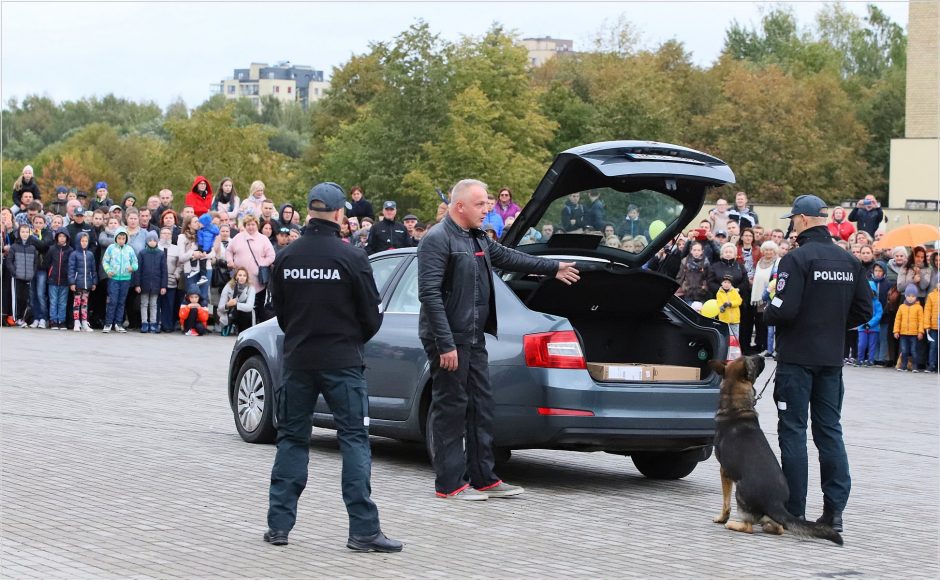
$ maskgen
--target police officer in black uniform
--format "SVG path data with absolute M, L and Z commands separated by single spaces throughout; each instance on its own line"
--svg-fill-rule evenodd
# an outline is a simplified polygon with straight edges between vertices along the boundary
M 778 411 L 778 434 L 782 465 L 790 493 L 786 508 L 795 516 L 804 518 L 808 482 L 806 435 L 808 413 L 811 417 L 814 443 L 818 449 L 824 502 L 823 515 L 817 521 L 829 525 L 839 532 L 843 531 L 842 514 L 850 493 L 851 481 L 840 421 L 844 389 L 842 374 L 844 341 L 847 329 L 864 323 L 872 317 L 871 295 L 864 269 L 859 261 L 834 243 L 826 226 L 827 203 L 813 195 L 797 196 L 789 215 L 800 246 L 782 258 L 779 264 L 775 297 L 767 307 L 764 315 L 767 325 L 775 325 L 778 357 L 774 396 Z
M 370 229 L 369 239 L 366 248 L 369 255 L 390 249 L 410 247 L 413 245 L 404 224 L 395 220 L 397 212 L 397 204 L 393 201 L 385 201 L 383 205 L 382 218 L 373 225 Z
M 278 546 L 287 544 L 289 532 L 295 524 L 298 499 L 307 483 L 311 419 L 318 396 L 322 394 L 329 406 L 337 427 L 337 436 L 343 460 L 342 493 L 349 517 L 349 535 L 347 547 L 356 551 L 399 552 L 403 543 L 388 538 L 381 532 L 377 507 L 371 499 L 368 397 L 364 373 L 363 346 L 379 329 L 382 319 L 379 309 L 380 299 L 367 257 L 361 250 L 341 241 L 339 225 L 348 206 L 343 189 L 337 183 L 320 183 L 308 192 L 307 200 L 311 218 L 302 237 L 291 244 L 278 255 L 272 267 L 271 288 L 278 323 L 284 333 L 282 386 L 277 399 L 278 437 L 269 495 L 268 528 L 264 540 Z

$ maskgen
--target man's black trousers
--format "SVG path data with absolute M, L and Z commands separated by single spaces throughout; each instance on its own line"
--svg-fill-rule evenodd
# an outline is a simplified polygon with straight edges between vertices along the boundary
M 488 355 L 485 346 L 485 339 L 481 336 L 475 344 L 457 345 L 458 367 L 454 372 L 440 369 L 440 354 L 432 341 L 423 341 L 429 359 L 433 382 L 430 415 L 430 427 L 432 435 L 432 460 L 436 474 L 435 490 L 440 494 L 451 494 L 470 484 L 479 489 L 498 482 L 499 478 L 494 474 L 493 423 L 495 406 L 489 380 Z

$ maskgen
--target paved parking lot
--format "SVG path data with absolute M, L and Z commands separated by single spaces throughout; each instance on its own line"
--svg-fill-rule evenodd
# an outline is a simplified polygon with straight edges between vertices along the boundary
M 346 519 L 339 492 L 340 457 L 331 431 L 316 430 L 312 447 L 311 476 L 289 547 L 264 545 L 267 482 L 275 448 L 244 444 L 236 434 L 225 396 L 225 373 L 232 338 L 128 335 L 124 336 L 4 328 L 0 333 L 0 578 L 96 577 L 520 577 L 806 577 L 937 578 L 938 569 L 938 377 L 852 368 L 846 370 L 845 429 L 853 476 L 853 492 L 846 514 L 845 546 L 761 534 L 741 535 L 710 522 L 721 504 L 717 462 L 711 458 L 683 481 L 654 482 L 641 477 L 628 458 L 599 453 L 517 452 L 500 475 L 529 489 L 519 498 L 460 505 L 434 498 L 432 474 L 420 447 L 373 437 L 373 489 L 386 533 L 407 543 L 401 555 L 356 554 L 345 549 Z M 765 430 L 776 449 L 771 389 L 759 405 Z M 809 514 L 821 512 L 818 476 L 811 451 Z

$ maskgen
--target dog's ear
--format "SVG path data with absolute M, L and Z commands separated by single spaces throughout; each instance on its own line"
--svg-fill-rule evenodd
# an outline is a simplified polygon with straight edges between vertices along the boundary
M 752 383 L 756 382 L 758 377 L 763 371 L 765 365 L 762 357 L 756 356 L 750 356 L 745 358 L 745 368 L 748 381 Z
M 718 374 L 723 377 L 725 372 L 726 367 L 726 363 L 718 360 L 710 360 L 707 365 Z

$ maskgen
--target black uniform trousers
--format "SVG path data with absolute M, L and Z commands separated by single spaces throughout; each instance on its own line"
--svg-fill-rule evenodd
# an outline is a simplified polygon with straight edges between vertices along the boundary
M 451 494 L 466 487 L 468 483 L 479 489 L 493 485 L 501 480 L 494 474 L 493 427 L 495 408 L 488 370 L 488 357 L 484 338 L 482 333 L 475 343 L 457 345 L 458 367 L 454 372 L 440 369 L 440 355 L 433 341 L 423 340 L 424 347 L 428 355 L 433 382 L 430 415 L 430 426 L 432 437 L 432 461 L 436 475 L 435 486 L 438 494 Z
M 318 397 L 322 393 L 332 413 L 337 429 L 337 437 L 343 461 L 342 474 L 342 496 L 347 509 L 350 535 L 375 535 L 380 529 L 378 510 L 371 498 L 371 458 L 368 428 L 368 394 L 362 367 L 355 367 L 325 370 L 295 369 L 284 367 L 282 387 L 278 395 L 276 408 L 278 421 L 277 452 L 271 475 L 269 497 L 268 526 L 274 530 L 292 530 L 296 521 L 298 500 L 307 483 L 312 417 Z

